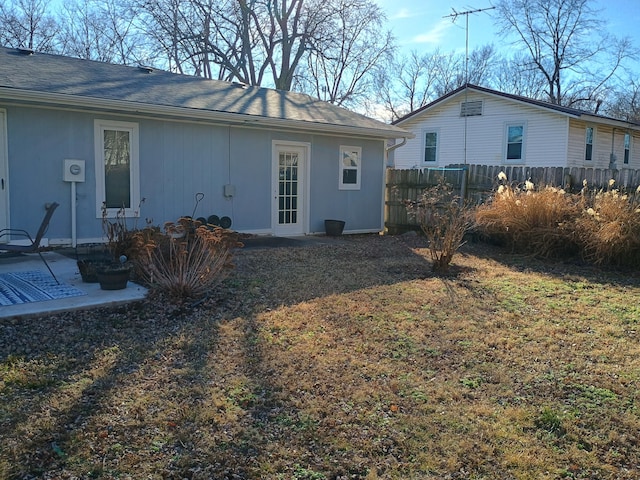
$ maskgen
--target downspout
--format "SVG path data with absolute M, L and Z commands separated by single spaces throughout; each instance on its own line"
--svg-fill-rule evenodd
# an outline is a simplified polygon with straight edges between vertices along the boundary
M 381 218 L 382 232 L 386 233 L 385 219 L 387 215 L 387 211 L 388 191 L 386 184 L 386 177 L 389 173 L 384 171 L 382 181 L 382 196 L 383 200 Z M 392 166 L 388 165 L 389 161 L 389 153 L 402 146 L 406 144 L 408 137 L 405 136 L 400 143 L 385 147 L 386 160 L 385 158 L 386 170 Z
M 616 129 L 614 126 L 612 130 L 611 151 L 610 156 L 609 169 L 615 170 L 617 168 L 616 163 L 616 159 L 614 151 L 615 151 L 615 133 Z
M 385 152 L 386 150 L 386 161 L 388 167 L 388 163 L 389 157 L 389 153 L 402 146 L 406 144 L 407 142 L 407 137 L 402 137 L 402 141 L 401 143 L 392 145 L 393 146 L 386 147 Z

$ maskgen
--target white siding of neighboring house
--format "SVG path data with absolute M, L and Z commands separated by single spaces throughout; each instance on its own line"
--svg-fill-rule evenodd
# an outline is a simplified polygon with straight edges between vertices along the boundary
M 567 167 L 583 167 L 592 162 L 585 162 L 586 136 L 585 130 L 586 128 L 586 123 L 582 121 L 571 119 L 569 129 L 569 146 L 567 154 Z
M 568 120 L 566 116 L 510 100 L 497 97 L 479 92 L 469 92 L 467 101 L 484 100 L 483 115 L 467 117 L 467 164 L 503 165 L 563 166 L 567 155 L 567 142 Z M 416 136 L 394 152 L 394 164 L 396 168 L 417 168 L 442 166 L 464 163 L 464 117 L 460 117 L 460 105 L 465 99 L 465 94 L 461 93 L 424 112 L 398 125 L 402 128 L 412 131 Z M 506 124 L 520 121 L 525 124 L 524 155 L 523 162 L 507 162 L 505 158 L 506 148 Z M 431 130 L 438 130 L 438 162 L 424 162 L 424 133 Z
M 612 152 L 616 158 L 616 168 L 621 169 L 625 168 L 636 169 L 640 168 L 640 136 L 639 132 L 629 131 L 608 125 L 587 122 L 572 119 L 570 123 L 570 131 L 568 161 L 568 166 L 575 167 L 609 168 Z M 592 161 L 585 161 L 586 135 L 586 126 L 594 127 L 595 131 Z M 631 134 L 630 154 L 629 163 L 624 165 L 624 136 L 626 132 Z

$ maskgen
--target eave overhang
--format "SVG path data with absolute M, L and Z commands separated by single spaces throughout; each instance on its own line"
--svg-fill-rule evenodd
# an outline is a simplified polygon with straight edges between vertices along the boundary
M 260 116 L 240 113 L 171 106 L 151 104 L 130 101 L 26 90 L 4 87 L 0 87 L 0 99 L 4 104 L 24 105 L 70 110 L 97 111 L 110 113 L 156 117 L 186 121 L 205 122 L 224 125 L 297 131 L 328 135 L 353 136 L 381 139 L 414 138 L 412 133 L 395 126 L 388 126 L 388 128 L 375 128 L 345 125 L 338 125 L 319 122 Z

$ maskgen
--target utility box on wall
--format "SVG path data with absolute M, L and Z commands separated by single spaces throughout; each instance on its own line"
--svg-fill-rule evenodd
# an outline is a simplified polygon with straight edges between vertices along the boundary
M 64 161 L 63 180 L 66 182 L 85 182 L 85 161 L 81 160 L 65 159 Z

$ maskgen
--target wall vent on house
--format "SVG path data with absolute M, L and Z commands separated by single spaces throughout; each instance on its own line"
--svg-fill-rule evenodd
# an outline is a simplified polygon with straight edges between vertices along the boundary
M 461 117 L 470 116 L 478 116 L 482 115 L 483 109 L 483 100 L 478 100 L 476 101 L 469 101 L 461 103 L 460 115 Z

